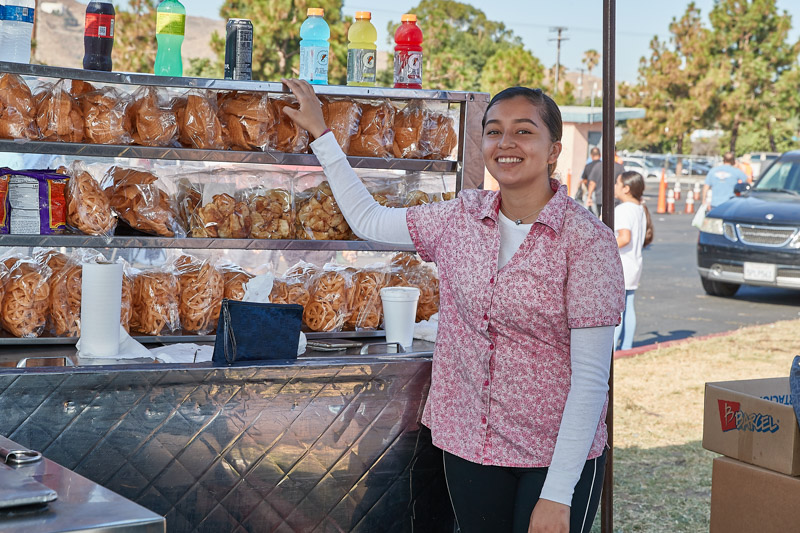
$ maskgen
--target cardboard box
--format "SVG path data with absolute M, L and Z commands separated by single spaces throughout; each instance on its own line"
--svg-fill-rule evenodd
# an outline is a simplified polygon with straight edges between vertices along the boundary
M 713 463 L 710 527 L 710 533 L 786 533 L 800 531 L 800 478 L 784 475 L 762 468 L 724 457 L 719 457 Z
M 703 447 L 726 456 L 789 475 L 800 475 L 800 432 L 795 414 L 791 404 L 789 378 L 771 378 L 726 382 L 706 383 L 704 408 Z

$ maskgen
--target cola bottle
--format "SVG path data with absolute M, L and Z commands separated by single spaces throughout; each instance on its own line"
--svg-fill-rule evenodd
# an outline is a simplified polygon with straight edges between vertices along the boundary
M 112 71 L 112 60 L 111 55 L 113 47 L 115 24 L 115 10 L 111 1 L 103 0 L 93 0 L 88 5 L 86 11 L 84 40 L 85 52 L 83 63 L 83 68 L 88 70 L 107 71 Z

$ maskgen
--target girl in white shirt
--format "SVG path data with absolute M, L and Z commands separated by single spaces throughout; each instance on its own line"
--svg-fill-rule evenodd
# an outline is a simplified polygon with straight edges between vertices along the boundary
M 621 202 L 615 208 L 614 218 L 616 238 L 623 267 L 626 293 L 626 303 L 621 322 L 615 329 L 614 338 L 615 350 L 621 338 L 620 350 L 631 349 L 636 326 L 634 303 L 634 295 L 639 283 L 643 267 L 642 249 L 652 241 L 653 235 L 649 214 L 642 201 L 645 184 L 643 177 L 637 172 L 629 171 L 618 175 L 615 184 L 615 198 Z

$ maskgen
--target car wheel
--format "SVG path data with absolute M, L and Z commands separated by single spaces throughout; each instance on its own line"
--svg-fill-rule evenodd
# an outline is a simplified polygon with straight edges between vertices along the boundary
M 728 297 L 733 297 L 739 289 L 740 285 L 731 283 L 716 281 L 701 277 L 701 283 L 706 293 L 713 296 Z

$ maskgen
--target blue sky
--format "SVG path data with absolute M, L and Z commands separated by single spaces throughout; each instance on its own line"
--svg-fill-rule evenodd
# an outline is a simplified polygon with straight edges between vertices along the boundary
M 473 5 L 485 12 L 490 19 L 502 21 L 523 39 L 525 46 L 548 67 L 556 62 L 556 43 L 548 40 L 556 35 L 548 31 L 551 26 L 565 26 L 569 28 L 565 34 L 570 40 L 562 42 L 562 62 L 570 71 L 582 67 L 581 61 L 584 51 L 593 48 L 602 51 L 602 0 L 566 0 L 554 1 L 532 0 L 467 0 Z M 688 2 L 677 0 L 665 0 L 650 2 L 639 0 L 617 0 L 617 80 L 635 81 L 640 57 L 648 54 L 648 45 L 654 35 L 667 36 L 670 21 L 684 12 Z M 399 21 L 400 15 L 418 4 L 418 0 L 394 0 L 390 2 L 370 2 L 366 0 L 344 0 L 345 14 L 353 14 L 358 10 L 372 10 L 374 23 L 378 31 L 378 47 L 388 51 L 386 26 L 390 20 Z M 188 13 L 202 16 L 218 18 L 222 0 L 185 0 Z M 800 39 L 800 0 L 778 0 L 778 7 L 793 15 L 792 39 Z M 696 0 L 697 4 L 706 19 L 714 0 Z M 420 21 L 423 30 L 425 21 Z

